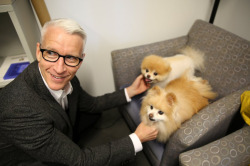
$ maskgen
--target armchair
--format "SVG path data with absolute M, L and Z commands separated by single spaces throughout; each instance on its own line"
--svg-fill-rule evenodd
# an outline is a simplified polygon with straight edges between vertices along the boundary
M 214 91 L 218 93 L 218 98 L 190 119 L 182 124 L 181 128 L 176 131 L 169 139 L 166 144 L 162 144 L 155 141 L 144 143 L 144 152 L 153 166 L 165 165 L 172 166 L 180 165 L 182 161 L 186 159 L 187 154 L 192 154 L 188 151 L 205 146 L 209 146 L 209 143 L 219 139 L 224 139 L 223 137 L 229 137 L 235 130 L 231 130 L 231 126 L 236 126 L 236 129 L 242 128 L 243 123 L 234 123 L 235 117 L 239 111 L 240 107 L 240 95 L 245 91 L 250 89 L 250 42 L 235 35 L 225 30 L 201 20 L 196 20 L 187 35 L 168 40 L 117 50 L 111 51 L 112 61 L 112 65 L 116 90 L 125 86 L 134 80 L 140 73 L 140 65 L 143 58 L 150 54 L 157 54 L 161 56 L 171 56 L 178 53 L 178 50 L 186 46 L 190 46 L 205 52 L 205 70 L 201 72 L 197 72 L 196 75 L 208 80 Z M 139 112 L 142 95 L 134 97 L 130 103 L 119 108 L 129 127 L 133 132 L 140 121 Z M 241 129 L 249 133 L 248 140 L 250 140 L 250 126 Z M 248 152 L 246 155 L 250 155 L 249 144 L 247 144 Z M 180 153 L 185 157 L 180 157 L 180 163 L 179 160 Z

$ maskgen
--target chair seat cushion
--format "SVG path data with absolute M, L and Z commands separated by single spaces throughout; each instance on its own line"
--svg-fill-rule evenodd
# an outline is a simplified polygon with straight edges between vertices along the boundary
M 141 103 L 142 99 L 145 94 L 146 93 L 139 95 L 138 95 L 132 98 L 132 101 L 128 104 L 126 106 L 125 112 L 126 110 L 128 114 L 136 126 L 138 126 L 141 122 L 140 115 L 140 111 Z M 147 142 L 147 145 L 151 151 L 160 162 L 163 154 L 165 146 L 165 144 L 157 142 L 158 141 L 151 141 Z

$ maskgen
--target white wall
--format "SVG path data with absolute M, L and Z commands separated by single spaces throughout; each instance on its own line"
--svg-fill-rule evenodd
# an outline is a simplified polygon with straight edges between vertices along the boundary
M 84 89 L 92 95 L 100 95 L 114 90 L 114 86 L 113 75 L 111 67 L 111 56 L 110 54 L 112 50 L 140 45 L 172 38 L 187 34 L 189 29 L 196 19 L 202 19 L 208 22 L 214 1 L 214 0 L 145 0 L 70 0 L 44 0 L 48 8 L 51 18 L 61 18 L 63 17 L 72 18 L 79 22 L 88 35 L 87 45 L 85 51 L 86 55 L 83 64 L 79 70 L 77 75 Z
M 214 23 L 216 25 L 220 27 L 222 27 L 235 34 L 241 37 L 250 41 L 250 0 L 221 0 L 216 17 Z

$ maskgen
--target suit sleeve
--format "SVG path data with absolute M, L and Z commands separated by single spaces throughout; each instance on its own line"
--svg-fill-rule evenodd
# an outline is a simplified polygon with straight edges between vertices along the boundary
M 73 166 L 86 166 L 93 165 L 97 166 L 110 165 L 116 165 L 121 162 L 133 157 L 134 153 L 132 142 L 128 136 L 119 140 L 108 143 L 98 147 L 81 149 L 65 135 L 53 126 L 53 122 L 47 115 L 43 115 L 39 113 L 36 113 L 27 107 L 21 106 L 12 110 L 13 115 L 4 114 L 5 118 L 1 120 L 0 125 L 1 137 L 4 137 L 10 144 L 14 145 L 33 158 L 40 161 L 45 162 L 63 164 Z
M 78 95 L 72 95 L 74 96 L 78 96 L 78 106 L 79 106 L 78 110 L 83 111 L 95 113 L 101 112 L 101 111 L 116 107 L 127 103 L 127 100 L 125 94 L 124 89 L 119 90 L 112 93 L 108 93 L 104 95 L 100 96 L 94 97 L 90 95 L 80 87 L 80 84 L 77 78 L 75 77 L 72 82 L 71 82 L 74 89 L 73 93 L 78 93 Z M 76 91 L 74 90 L 77 89 Z

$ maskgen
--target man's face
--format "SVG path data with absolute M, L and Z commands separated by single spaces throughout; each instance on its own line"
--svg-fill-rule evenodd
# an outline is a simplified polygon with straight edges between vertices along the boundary
M 42 54 L 40 50 L 40 48 L 50 50 L 58 53 L 61 55 L 69 55 L 77 57 L 82 58 L 83 46 L 83 40 L 80 36 L 76 35 L 72 35 L 67 33 L 62 29 L 58 27 L 48 27 L 47 31 L 41 44 L 37 43 L 36 53 L 37 61 L 38 59 L 40 69 L 43 77 L 47 83 L 50 89 L 55 90 L 59 90 L 64 88 L 75 75 L 77 71 L 80 67 L 82 62 L 77 66 L 76 67 L 72 67 L 68 66 L 64 63 L 64 59 L 61 57 L 55 62 L 49 62 L 43 59 Z

